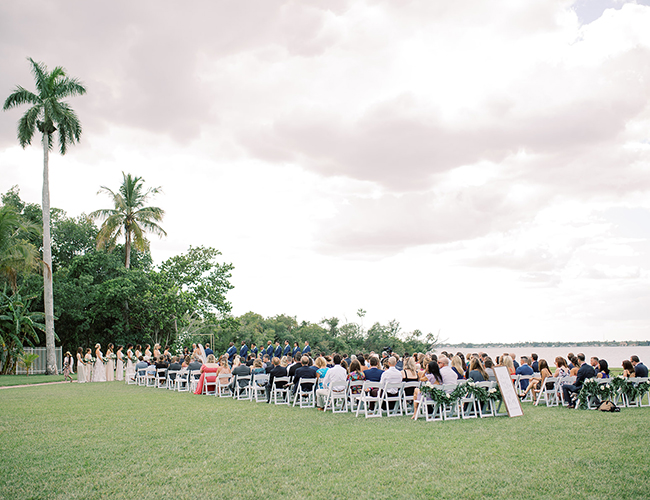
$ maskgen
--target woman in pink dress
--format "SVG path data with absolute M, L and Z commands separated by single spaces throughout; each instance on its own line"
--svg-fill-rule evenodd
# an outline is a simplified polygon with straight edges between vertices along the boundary
M 197 387 L 194 393 L 199 395 L 202 394 L 203 387 L 204 383 L 209 385 L 216 386 L 216 381 L 217 373 L 220 368 L 216 362 L 216 358 L 212 354 L 207 357 L 207 362 L 201 366 L 201 374 L 198 382 Z
M 105 359 L 106 381 L 114 381 L 114 375 L 115 365 L 113 357 L 114 356 L 113 349 L 113 344 L 109 342 L 107 349 Z
M 116 355 L 117 357 L 116 364 L 115 379 L 121 382 L 124 378 L 124 363 L 123 346 L 118 346 Z

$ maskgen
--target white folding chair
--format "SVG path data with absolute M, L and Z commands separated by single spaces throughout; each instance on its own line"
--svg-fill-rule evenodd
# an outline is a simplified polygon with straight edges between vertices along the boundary
M 641 407 L 650 407 L 650 391 L 646 392 L 638 397 L 638 406 Z M 637 377 L 638 383 L 642 383 L 645 384 L 648 382 L 648 377 Z
M 563 386 L 566 385 L 572 385 L 576 383 L 577 377 L 575 376 L 571 376 L 567 377 L 563 377 L 560 381 L 559 394 L 560 400 L 562 405 L 565 406 L 569 405 L 570 402 L 565 401 L 564 399 L 563 390 Z
M 387 417 L 396 416 L 403 416 L 404 414 L 402 406 L 402 399 L 403 383 L 385 383 L 380 394 L 381 407 L 381 411 L 386 413 Z
M 167 369 L 165 368 L 160 368 L 156 370 L 155 379 L 155 387 L 158 388 L 166 388 L 166 379 Z
M 175 390 L 176 388 L 175 380 L 179 370 L 169 370 L 167 371 L 166 382 L 166 388 L 169 390 Z
M 181 370 L 176 376 L 175 381 L 175 387 L 178 392 L 189 392 L 190 385 L 189 380 L 189 371 L 185 370 Z
M 360 399 L 363 393 L 364 380 L 357 380 L 353 381 L 350 381 L 348 390 L 349 406 L 351 412 L 355 412 L 359 404 Z
M 317 382 L 317 378 L 301 378 L 298 383 L 298 386 L 295 393 L 293 404 L 294 408 L 298 403 L 300 408 L 311 408 L 315 407 L 315 391 Z
M 460 405 L 458 400 L 444 404 L 443 410 L 443 414 L 444 420 L 455 420 L 461 418 L 461 414 Z M 458 385 L 457 383 L 452 383 L 450 384 L 444 384 L 441 386 L 442 390 L 450 394 Z
M 141 368 L 136 371 L 136 382 L 138 386 L 146 386 L 147 370 L 146 368 Z
M 327 411 L 330 407 L 333 413 L 347 413 L 348 409 L 348 381 L 334 381 L 329 384 L 328 393 L 325 401 L 324 410 Z
M 544 380 L 543 385 L 540 389 L 537 398 L 536 403 L 538 406 L 543 396 L 545 405 L 548 407 L 554 406 L 558 406 L 559 402 L 558 392 L 559 390 L 559 378 L 555 377 L 548 377 Z
M 476 401 L 479 418 L 483 418 L 490 417 L 494 416 L 495 412 L 494 404 L 493 400 L 489 399 L 486 402 Z M 485 381 L 481 382 L 477 382 L 475 386 L 483 388 L 489 393 L 490 389 L 496 386 L 497 383 L 493 381 Z
M 266 386 L 269 382 L 269 374 L 257 374 L 253 376 L 253 381 L 251 385 L 251 400 L 255 400 L 255 402 L 266 402 Z
M 230 382 L 233 374 L 220 374 L 216 382 L 216 395 L 219 397 L 231 397 Z
M 377 382 L 365 381 L 361 397 L 359 400 L 355 416 L 358 417 L 363 407 L 365 418 L 378 417 L 382 416 L 380 391 L 383 384 Z
M 528 387 L 532 379 L 533 375 L 519 375 L 516 384 L 515 388 L 518 395 L 523 393 Z M 531 389 L 521 401 L 524 402 L 533 402 L 532 390 Z M 528 384 L 523 384 L 526 385 L 525 390 L 522 386 L 522 381 L 528 380 Z
M 285 377 L 275 377 L 273 381 L 270 398 L 275 405 L 290 405 L 290 398 L 289 394 L 290 386 L 288 385 L 289 381 L 289 376 Z
M 245 400 L 250 399 L 250 394 L 249 394 L 251 386 L 251 375 L 241 375 L 237 376 L 233 385 L 234 388 L 233 393 L 233 397 L 239 400 Z
M 415 389 L 420 387 L 420 382 L 416 381 L 412 381 L 410 382 L 404 382 L 403 386 L 402 395 L 402 406 L 405 415 L 413 415 L 414 411 L 414 392 L 409 389 Z M 411 395 L 407 395 L 408 392 Z
M 191 370 L 189 373 L 189 391 L 193 393 L 198 385 L 198 382 L 200 378 L 201 374 L 200 370 Z
M 459 406 L 461 418 L 465 419 L 478 418 L 479 414 L 478 407 L 478 403 L 473 393 L 468 393 L 459 400 Z
M 156 380 L 157 372 L 155 371 L 151 371 L 147 370 L 145 379 L 146 383 L 146 387 L 155 387 L 156 385 Z

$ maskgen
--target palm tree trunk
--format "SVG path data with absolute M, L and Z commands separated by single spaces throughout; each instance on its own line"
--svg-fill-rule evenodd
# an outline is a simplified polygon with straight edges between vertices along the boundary
M 43 133 L 44 162 L 42 201 L 43 235 L 43 255 L 44 267 L 43 271 L 44 283 L 44 302 L 46 334 L 46 374 L 58 374 L 56 363 L 55 344 L 53 305 L 52 262 L 50 228 L 50 208 L 49 185 L 49 138 L 47 133 Z
M 130 232 L 128 228 L 126 228 L 125 231 L 125 268 L 128 269 L 130 268 L 130 263 L 131 243 Z

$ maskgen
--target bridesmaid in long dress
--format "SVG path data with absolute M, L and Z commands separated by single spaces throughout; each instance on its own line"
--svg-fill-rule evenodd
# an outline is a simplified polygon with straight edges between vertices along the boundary
M 112 357 L 113 355 L 113 344 L 109 342 L 107 349 L 106 355 L 104 360 L 105 360 L 106 381 L 114 381 L 115 362 Z
M 103 355 L 101 351 L 101 346 L 98 342 L 95 347 L 95 358 L 96 358 L 93 375 L 93 382 L 106 382 L 106 375 L 104 363 L 104 359 Z
M 91 382 L 92 380 L 93 373 L 92 358 L 91 349 L 87 347 L 86 352 L 84 359 L 84 365 L 86 377 L 86 382 Z
M 144 355 L 144 357 L 145 361 L 149 362 L 151 361 L 152 353 L 150 347 L 151 347 L 148 343 L 145 348 Z
M 121 382 L 124 378 L 124 363 L 123 346 L 118 346 L 116 357 L 117 355 L 116 368 L 115 379 Z
M 127 347 L 126 362 L 126 378 L 127 382 L 131 379 L 135 377 L 135 359 L 132 349 L 133 345 L 128 343 Z
M 83 348 L 79 347 L 76 354 L 77 364 L 77 383 L 86 383 L 85 373 L 85 369 L 83 357 Z

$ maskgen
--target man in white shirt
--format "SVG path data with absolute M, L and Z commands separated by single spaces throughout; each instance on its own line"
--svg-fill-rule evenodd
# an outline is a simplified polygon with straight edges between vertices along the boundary
M 341 356 L 335 353 L 333 360 L 334 365 L 332 368 L 328 369 L 323 380 L 323 389 L 317 389 L 316 393 L 317 399 L 317 405 L 320 410 L 324 410 L 325 400 L 329 392 L 329 387 L 331 383 L 340 382 L 345 382 L 347 379 L 347 371 L 340 365 L 341 361 Z
M 402 374 L 396 367 L 397 360 L 395 357 L 391 356 L 388 361 L 389 368 L 385 371 L 383 373 L 381 377 L 381 384 L 390 383 L 402 383 Z
M 449 365 L 449 360 L 445 355 L 438 357 L 438 363 L 443 384 L 456 384 L 458 379 L 456 374 Z

